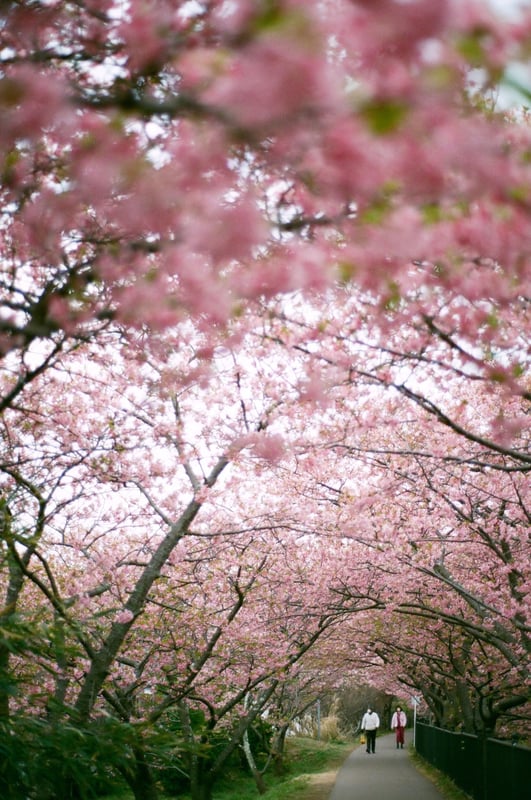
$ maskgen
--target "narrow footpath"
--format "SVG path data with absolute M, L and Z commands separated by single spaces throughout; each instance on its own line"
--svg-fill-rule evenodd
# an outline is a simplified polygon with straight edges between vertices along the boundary
M 353 751 L 341 767 L 337 775 L 335 785 L 328 800 L 413 800 L 442 800 L 443 796 L 430 781 L 416 770 L 409 756 L 406 743 L 404 749 L 396 749 L 394 733 L 376 738 L 376 754 L 367 754 L 364 744 Z

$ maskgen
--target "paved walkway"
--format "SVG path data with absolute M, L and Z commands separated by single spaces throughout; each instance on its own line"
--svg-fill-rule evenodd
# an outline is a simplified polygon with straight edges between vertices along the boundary
M 395 734 L 389 734 L 376 738 L 376 754 L 367 754 L 363 744 L 351 753 L 338 772 L 335 784 L 329 800 L 442 800 L 442 795 L 429 780 L 419 773 L 410 760 L 407 749 L 407 737 L 404 749 L 396 749 Z

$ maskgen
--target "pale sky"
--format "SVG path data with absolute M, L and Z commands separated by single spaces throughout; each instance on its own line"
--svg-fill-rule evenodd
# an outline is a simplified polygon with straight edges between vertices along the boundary
M 505 13 L 512 16 L 522 13 L 529 13 L 531 10 L 531 0 L 484 0 L 489 4 L 498 12 Z
M 531 15 L 531 0 L 483 0 L 488 4 L 498 13 L 508 16 L 512 19 L 522 15 Z M 505 86 L 501 89 L 498 106 L 505 107 L 529 105 L 529 99 L 509 87 Z M 511 67 L 508 71 L 508 75 L 513 78 L 521 85 L 529 90 L 531 86 L 531 65 L 528 63 L 518 63 Z

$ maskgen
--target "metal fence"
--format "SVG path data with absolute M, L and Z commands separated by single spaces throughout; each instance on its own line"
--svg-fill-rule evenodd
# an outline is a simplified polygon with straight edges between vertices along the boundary
M 484 739 L 473 735 L 449 731 L 422 723 L 417 722 L 415 736 L 415 746 L 418 753 L 430 763 L 453 780 L 456 785 L 476 800 L 527 800 L 531 795 L 531 749 L 495 739 Z

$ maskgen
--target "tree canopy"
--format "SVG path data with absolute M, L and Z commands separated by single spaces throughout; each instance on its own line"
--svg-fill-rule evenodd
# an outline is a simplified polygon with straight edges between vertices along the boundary
M 207 800 L 219 774 L 265 713 L 280 739 L 290 719 L 324 692 L 352 679 L 400 694 L 418 693 L 439 723 L 499 735 L 529 731 L 529 522 L 530 131 L 527 88 L 518 86 L 523 106 L 507 110 L 498 99 L 512 78 L 511 66 L 529 57 L 531 13 L 505 18 L 474 0 L 262 0 L 22 1 L 4 3 L 0 18 L 0 254 L 1 454 L 0 467 L 0 725 L 31 754 L 46 729 L 49 765 L 75 730 L 86 758 L 59 775 L 62 791 L 88 797 L 101 730 L 116 747 L 106 758 L 143 800 L 157 798 L 156 770 L 165 758 L 178 758 L 195 800 Z M 52 796 L 58 785 L 38 787 L 30 756 L 7 749 L 0 759 L 0 782 L 6 798 Z

